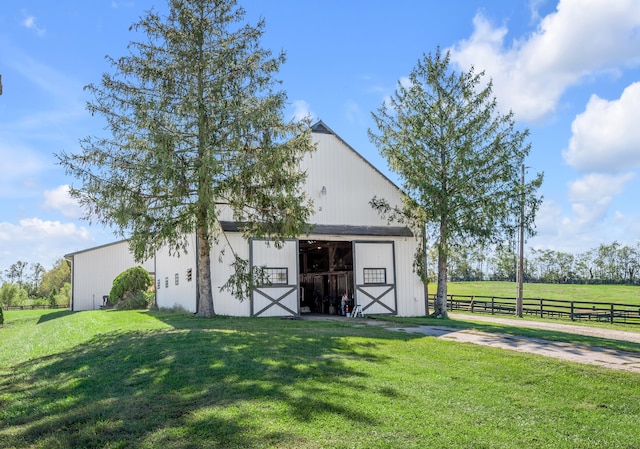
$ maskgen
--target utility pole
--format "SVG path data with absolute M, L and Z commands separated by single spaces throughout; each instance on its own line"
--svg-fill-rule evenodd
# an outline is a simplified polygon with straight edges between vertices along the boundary
M 0 95 L 2 95 L 2 76 L 0 73 Z
M 429 313 L 429 307 L 428 272 L 427 238 L 426 237 L 426 223 L 423 223 L 422 228 L 422 242 L 423 254 L 424 276 L 424 281 L 423 283 L 424 287 L 425 309 L 425 313 L 428 317 Z M 434 306 L 434 312 L 435 310 L 435 304 Z
M 525 197 L 525 167 L 523 163 L 522 168 L 522 182 L 521 203 L 520 212 L 519 235 L 519 259 L 517 275 L 517 282 L 518 286 L 517 288 L 516 311 L 518 317 L 523 317 L 523 277 L 524 269 L 523 265 L 524 261 L 524 219 Z

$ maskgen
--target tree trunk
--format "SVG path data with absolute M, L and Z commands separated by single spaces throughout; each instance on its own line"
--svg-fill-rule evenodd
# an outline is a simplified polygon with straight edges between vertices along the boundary
M 442 250 L 439 250 L 438 263 L 438 280 L 437 293 L 434 308 L 434 316 L 442 318 L 448 318 L 447 307 L 447 257 Z
M 447 239 L 445 230 L 446 226 L 446 218 L 441 221 L 440 236 L 438 246 L 438 259 L 437 292 L 434 307 L 434 316 L 446 319 L 448 318 L 447 307 L 447 275 L 448 253 Z
M 199 298 L 198 305 L 197 316 L 210 318 L 215 316 L 212 291 L 211 272 L 211 250 L 210 239 L 206 227 L 199 225 L 197 229 L 198 250 L 198 292 Z
M 438 288 L 436 292 L 436 299 L 435 301 L 433 315 L 439 318 L 449 319 L 447 312 L 447 269 L 449 253 L 449 246 L 447 238 L 447 227 L 448 217 L 446 213 L 444 213 L 440 219 L 440 228 L 438 240 Z M 446 190 L 446 185 L 443 185 L 443 190 Z

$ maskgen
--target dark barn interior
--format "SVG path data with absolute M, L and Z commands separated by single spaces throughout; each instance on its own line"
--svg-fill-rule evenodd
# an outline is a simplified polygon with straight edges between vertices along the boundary
M 340 304 L 341 296 L 346 292 L 351 301 L 353 297 L 353 256 L 352 243 L 348 241 L 329 241 L 299 240 L 300 292 L 300 307 L 308 307 L 312 313 L 335 314 L 340 313 Z

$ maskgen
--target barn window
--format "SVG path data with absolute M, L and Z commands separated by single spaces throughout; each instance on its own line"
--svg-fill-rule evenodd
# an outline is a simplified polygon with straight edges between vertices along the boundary
M 386 268 L 364 268 L 363 276 L 364 284 L 386 284 Z
M 288 268 L 284 267 L 285 268 L 264 268 L 264 278 L 267 285 L 288 285 Z
M 186 273 L 186 278 L 188 282 L 191 282 L 192 280 L 192 270 L 193 269 L 189 268 Z
M 169 278 L 167 277 L 165 277 L 165 288 L 168 288 L 169 286 Z
M 161 287 L 161 280 L 159 279 L 157 279 L 157 289 L 159 290 Z
M 179 285 L 179 275 L 177 272 L 174 277 L 175 279 L 175 285 Z

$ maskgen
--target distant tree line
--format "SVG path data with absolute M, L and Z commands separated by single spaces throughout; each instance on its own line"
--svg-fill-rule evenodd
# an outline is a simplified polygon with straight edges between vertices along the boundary
M 11 306 L 31 304 L 68 305 L 70 300 L 71 282 L 71 272 L 69 262 L 62 258 L 55 262 L 54 267 L 47 271 L 40 263 L 30 263 L 18 261 L 2 272 L 0 272 L 0 280 L 2 284 L 0 288 L 0 306 Z
M 548 249 L 532 249 L 524 256 L 524 271 L 523 278 L 525 282 L 584 284 L 617 284 L 640 285 L 640 243 L 633 246 L 623 245 L 615 241 L 609 244 L 602 244 L 583 253 L 576 254 Z M 515 243 L 506 243 L 493 248 L 460 248 L 452 253 L 449 270 L 449 279 L 453 281 L 478 281 L 483 280 L 516 281 L 517 263 L 517 252 Z M 430 265 L 435 266 L 435 254 L 429 254 Z M 434 273 L 430 272 L 429 277 L 433 281 Z

